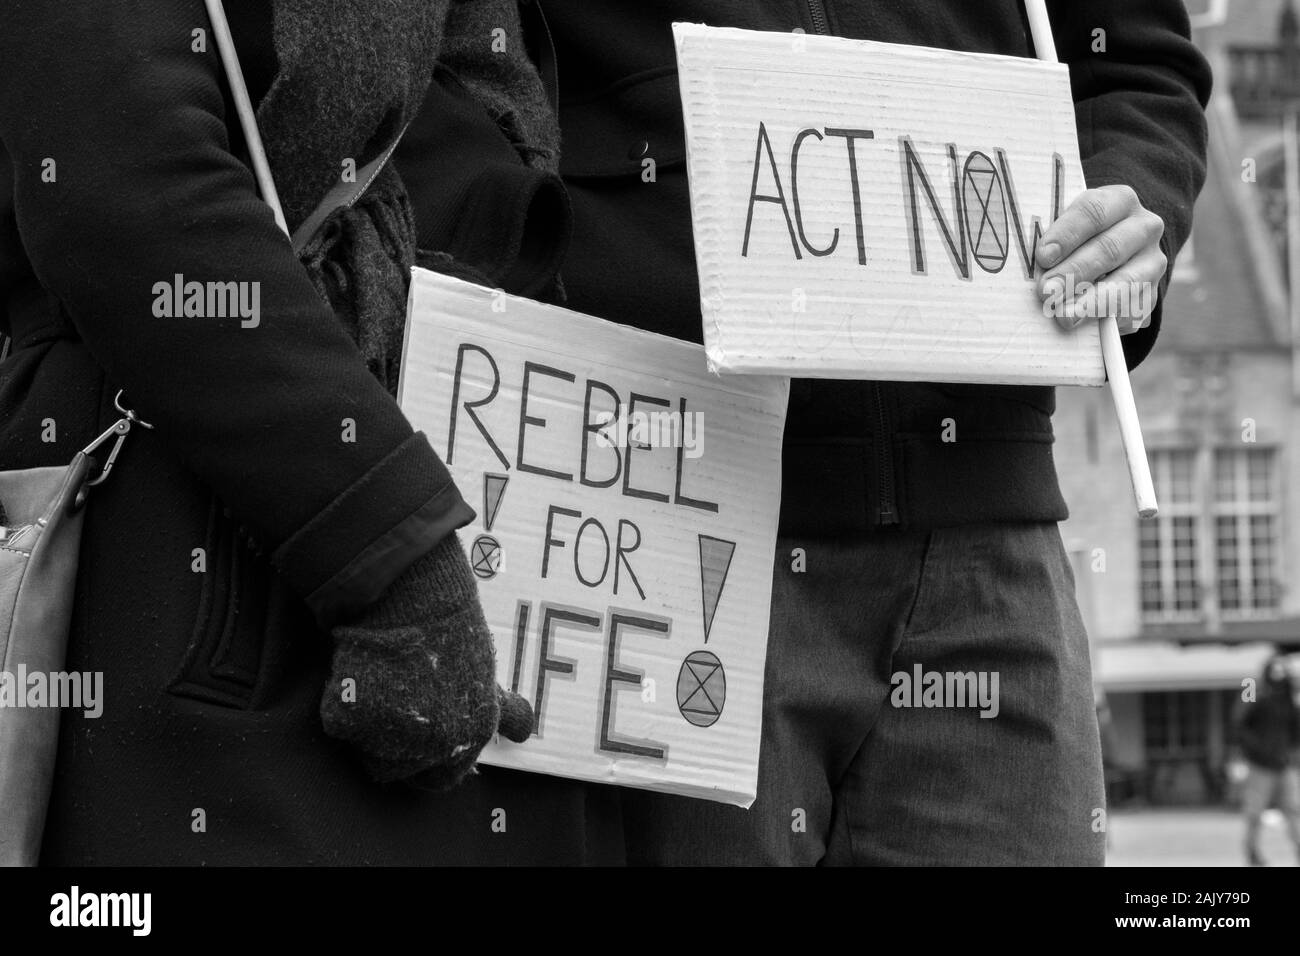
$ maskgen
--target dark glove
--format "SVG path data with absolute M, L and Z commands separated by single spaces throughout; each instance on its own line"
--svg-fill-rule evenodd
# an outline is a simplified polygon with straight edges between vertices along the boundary
M 453 532 L 401 574 L 374 605 L 330 630 L 334 645 L 331 676 L 322 696 L 321 716 L 328 735 L 356 746 L 370 775 L 379 782 L 405 780 L 420 787 L 441 790 L 455 786 L 471 771 L 480 752 L 498 730 L 511 741 L 524 742 L 534 729 L 533 711 L 527 701 L 496 684 L 493 640 L 478 599 L 475 580 L 460 540 Z M 344 683 L 355 680 L 354 690 Z

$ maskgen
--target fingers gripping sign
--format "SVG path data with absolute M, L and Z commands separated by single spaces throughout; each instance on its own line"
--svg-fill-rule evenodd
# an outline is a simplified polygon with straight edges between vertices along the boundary
M 1122 334 L 1129 334 L 1149 325 L 1156 303 L 1156 291 L 1167 270 L 1167 259 L 1160 245 L 1165 230 L 1162 218 L 1145 208 L 1134 190 L 1127 185 L 1110 185 L 1087 190 L 1078 197 L 1047 230 L 1039 244 L 1036 261 L 1043 270 L 1038 287 L 1046 309 L 1064 329 L 1073 329 L 1086 320 L 1109 316 L 1115 318 Z

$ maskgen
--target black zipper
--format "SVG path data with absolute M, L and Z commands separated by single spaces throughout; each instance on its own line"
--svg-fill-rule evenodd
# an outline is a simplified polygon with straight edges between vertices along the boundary
M 892 433 L 889 422 L 889 415 L 885 397 L 884 385 L 877 382 L 871 382 L 872 404 L 875 408 L 878 477 L 877 489 L 878 495 L 878 518 L 881 525 L 897 524 L 898 520 L 895 504 L 894 467 L 892 448 Z
M 814 33 L 821 35 L 830 35 L 830 29 L 824 5 L 822 0 L 807 0 L 807 4 L 810 18 Z
M 881 525 L 898 524 L 895 499 L 894 468 L 888 410 L 885 395 L 884 386 L 874 381 L 871 385 L 871 401 L 875 414 L 876 441 L 879 449 L 877 482 L 878 504 L 878 520 Z M 830 35 L 829 23 L 823 0 L 806 0 L 810 19 L 814 32 L 821 35 Z

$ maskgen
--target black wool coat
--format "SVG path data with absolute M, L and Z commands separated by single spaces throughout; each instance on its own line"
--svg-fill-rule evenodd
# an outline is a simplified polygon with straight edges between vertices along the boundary
M 0 329 L 13 335 L 12 352 L 0 366 L 0 469 L 61 465 L 112 423 L 117 389 L 155 430 L 132 434 L 109 480 L 92 491 L 84 530 L 68 668 L 104 673 L 103 716 L 65 715 L 43 856 L 51 864 L 559 863 L 618 862 L 623 851 L 615 792 L 564 780 L 488 768 L 451 794 L 372 784 L 350 751 L 324 736 L 317 710 L 328 667 L 330 621 L 373 600 L 413 560 L 473 516 L 423 435 L 416 434 L 314 287 L 256 192 L 215 45 L 196 51 L 195 31 L 209 26 L 202 2 L 16 0 L 5 8 L 0 55 Z M 315 162 L 323 186 L 344 156 L 363 164 L 403 122 L 415 118 L 394 164 L 409 186 L 420 241 L 518 292 L 546 285 L 566 232 L 558 182 L 519 148 L 531 117 L 511 97 L 540 95 L 540 81 L 521 66 L 498 89 L 473 70 L 478 43 L 492 42 L 482 17 L 521 37 L 513 0 L 465 0 L 451 5 L 444 46 L 465 64 L 464 75 L 431 82 L 424 67 L 394 83 L 393 102 L 368 102 L 365 115 L 337 99 L 330 70 L 293 90 L 314 64 L 338 51 L 318 43 L 287 47 L 279 16 L 315 9 L 307 0 L 228 0 L 226 5 L 255 104 L 274 89 L 283 115 L 322 115 L 345 131 L 333 156 L 327 129 L 286 129 L 264 130 L 274 163 Z M 158 316 L 153 289 L 179 274 L 187 280 L 258 282 L 260 319 Z M 292 221 L 309 210 L 311 191 L 286 175 L 284 197 Z M 364 3 L 334 3 L 327 12 L 362 11 L 361 23 L 339 16 L 332 29 L 378 30 Z M 415 24 L 385 23 L 383 37 L 439 28 L 422 6 Z M 496 234 L 459 235 L 456 227 L 471 206 Z M 402 198 L 391 191 L 364 197 L 360 212 L 394 209 Z M 409 45 L 425 56 L 438 37 L 418 36 Z M 352 33 L 349 49 L 367 51 L 366 33 Z M 544 194 L 547 217 L 534 217 L 534 197 Z

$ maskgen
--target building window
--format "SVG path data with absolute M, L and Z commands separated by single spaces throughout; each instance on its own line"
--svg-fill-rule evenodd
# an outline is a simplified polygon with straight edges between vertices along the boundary
M 1220 609 L 1225 618 L 1251 617 L 1276 612 L 1281 598 L 1277 562 L 1279 524 L 1276 455 L 1272 448 L 1217 449 L 1214 459 L 1214 495 L 1213 510 L 1217 577 Z
M 1147 759 L 1151 762 L 1204 759 L 1208 750 L 1208 716 L 1210 708 L 1209 692 L 1201 691 L 1172 691 L 1143 694 L 1144 742 Z
M 1276 615 L 1281 598 L 1278 538 L 1280 527 L 1276 448 L 1236 447 L 1210 450 L 1180 449 L 1157 451 L 1150 458 L 1161 508 L 1159 517 L 1139 525 L 1141 605 L 1144 618 L 1151 622 L 1199 621 L 1205 618 L 1209 599 L 1214 598 L 1220 615 L 1229 620 Z M 1205 473 L 1198 468 L 1199 461 L 1206 461 Z
M 1201 509 L 1195 489 L 1196 453 L 1191 450 L 1178 449 L 1153 453 L 1151 461 L 1160 509 L 1158 518 L 1140 522 L 1141 603 L 1144 617 L 1154 620 L 1197 620 L 1200 616 L 1198 553 L 1198 516 Z

